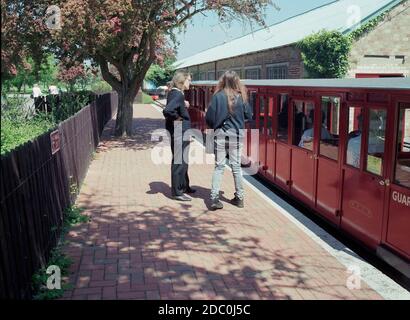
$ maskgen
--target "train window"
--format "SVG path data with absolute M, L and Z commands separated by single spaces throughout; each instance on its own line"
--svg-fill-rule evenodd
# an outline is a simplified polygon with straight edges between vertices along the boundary
M 252 120 L 256 120 L 257 113 L 256 112 L 256 93 L 257 92 L 253 91 L 249 93 L 249 103 L 252 110 Z
M 336 97 L 322 97 L 321 105 L 320 134 L 320 154 L 324 156 L 337 161 L 338 159 L 339 132 L 340 105 L 340 98 Z
M 286 94 L 281 94 L 279 97 L 277 121 L 278 125 L 277 135 L 277 139 L 281 141 L 288 142 L 288 95 Z
M 259 130 L 260 134 L 264 134 L 264 123 L 266 108 L 266 102 L 265 97 L 261 96 L 260 95 L 259 106 Z
M 395 182 L 405 187 L 410 188 L 410 103 L 405 104 L 400 104 L 399 111 L 399 123 L 397 135 L 397 143 L 395 175 Z
M 273 97 L 269 97 L 268 102 L 268 107 L 267 124 L 267 135 L 271 137 L 273 137 Z
M 294 114 L 293 121 L 293 144 L 308 150 L 313 150 L 313 134 L 314 130 L 313 126 L 314 110 L 314 104 L 310 102 L 295 101 L 293 107 Z
M 205 91 L 204 89 L 200 89 L 200 97 L 201 95 L 200 102 L 200 108 L 202 111 L 205 110 Z
M 385 136 L 387 115 L 387 111 L 383 109 L 372 109 L 372 107 L 369 111 L 369 123 L 368 137 L 367 164 L 367 171 L 378 175 L 382 175 L 383 162 L 385 146 Z
M 192 89 L 191 91 L 190 98 L 190 106 L 194 107 L 195 105 L 195 95 L 196 89 Z
M 361 138 L 363 122 L 363 109 L 360 107 L 349 107 L 348 128 L 348 137 L 346 157 L 346 162 L 347 164 L 360 169 L 361 144 L 362 140 Z

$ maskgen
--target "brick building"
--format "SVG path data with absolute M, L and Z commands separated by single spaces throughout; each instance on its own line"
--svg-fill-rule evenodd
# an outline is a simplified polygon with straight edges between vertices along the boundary
M 385 18 L 376 27 L 353 44 L 350 57 L 350 68 L 347 77 L 410 76 L 410 0 L 339 0 L 304 13 L 255 32 L 199 53 L 176 62 L 175 65 L 178 70 L 186 70 L 192 73 L 195 80 L 214 80 L 228 69 L 234 70 L 244 79 L 280 79 L 287 78 L 294 79 L 307 77 L 303 64 L 300 51 L 295 44 L 307 36 L 321 30 L 337 30 L 343 33 L 347 34 L 381 15 L 386 14 Z

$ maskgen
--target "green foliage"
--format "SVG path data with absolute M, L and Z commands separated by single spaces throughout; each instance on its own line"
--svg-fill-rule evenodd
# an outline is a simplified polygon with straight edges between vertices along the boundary
M 172 78 L 175 71 L 175 70 L 172 65 L 175 61 L 175 59 L 167 58 L 165 61 L 163 66 L 161 66 L 157 64 L 152 64 L 146 74 L 145 79 L 145 80 L 150 81 L 157 87 L 159 86 L 166 85 Z
M 90 84 L 90 90 L 96 93 L 96 94 L 100 94 L 110 92 L 112 91 L 112 87 L 106 82 L 100 79 L 97 79 Z
M 49 96 L 52 112 L 53 120 L 57 123 L 61 122 L 65 120 L 79 111 L 84 107 L 90 103 L 95 99 L 95 93 L 88 91 L 80 91 L 73 93 L 64 93 L 58 96 Z
M 69 284 L 61 282 L 61 289 L 55 289 L 51 290 L 47 288 L 47 280 L 50 275 L 46 273 L 47 267 L 43 267 L 34 274 L 32 278 L 32 282 L 33 290 L 35 293 L 32 297 L 36 300 L 48 300 L 60 298 L 63 296 L 65 290 L 70 289 L 72 286 Z M 48 263 L 49 266 L 54 265 L 60 268 L 62 277 L 67 276 L 69 268 L 72 263 L 72 260 L 63 254 L 61 250 L 61 246 L 57 246 L 51 253 L 51 256 Z
M 41 112 L 36 113 L 34 117 L 29 117 L 23 106 L 29 102 L 26 98 L 16 97 L 2 97 L 1 122 L 1 155 L 3 155 L 20 145 L 37 137 L 53 128 L 59 123 L 65 120 L 76 113 L 95 99 L 94 93 L 89 91 L 84 91 L 73 93 L 63 93 L 58 98 L 55 96 L 47 96 L 52 106 L 52 112 L 48 114 Z
M 335 31 L 326 31 L 324 30 L 307 37 L 297 44 L 301 51 L 304 64 L 310 78 L 339 78 L 344 77 L 348 70 L 349 66 L 349 55 L 351 47 L 351 40 L 339 32 Z
M 23 106 L 26 100 L 18 97 L 12 98 L 3 98 L 6 100 L 1 110 L 1 138 L 0 143 L 1 155 L 3 155 L 20 145 L 35 138 L 40 135 L 55 127 L 55 123 L 50 115 L 38 114 L 32 118 L 28 118 L 27 114 L 24 110 Z
M 153 102 L 153 100 L 151 96 L 143 92 L 142 95 L 142 103 L 145 104 L 149 104 Z
M 351 32 L 348 36 L 351 40 L 352 41 L 356 41 L 360 39 L 363 36 L 367 34 L 376 28 L 380 22 L 384 20 L 388 12 L 384 12 L 384 13 L 371 20 L 364 24 L 359 28 Z
M 65 225 L 69 227 L 77 225 L 77 224 L 89 222 L 89 217 L 82 214 L 84 210 L 83 208 L 80 208 L 76 206 L 72 206 L 68 208 L 67 207 L 65 214 Z
M 52 84 L 58 84 L 57 75 L 57 66 L 54 55 L 50 54 L 44 60 L 41 65 L 37 65 L 33 58 L 29 57 L 25 60 L 26 67 L 21 64 L 17 66 L 17 75 L 6 80 L 2 82 L 3 87 L 7 92 L 14 91 L 21 93 L 23 92 L 31 93 L 32 87 L 37 81 L 44 92 L 48 92 L 48 86 Z
M 61 277 L 66 277 L 69 273 L 69 268 L 73 261 L 63 253 L 62 248 L 65 242 L 64 239 L 71 226 L 89 222 L 89 217 L 82 214 L 84 209 L 74 206 L 69 206 L 64 213 L 64 220 L 60 239 L 56 247 L 52 251 L 48 262 L 48 266 L 55 265 L 59 267 L 61 271 Z M 72 285 L 62 282 L 60 289 L 49 290 L 46 285 L 49 275 L 46 273 L 47 267 L 43 267 L 34 274 L 32 278 L 32 284 L 34 292 L 34 300 L 46 300 L 59 298 L 63 296 L 65 290 L 71 289 Z

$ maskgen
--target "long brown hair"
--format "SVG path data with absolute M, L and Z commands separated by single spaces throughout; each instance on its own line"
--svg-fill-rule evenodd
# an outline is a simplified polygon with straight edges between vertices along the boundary
M 243 102 L 247 102 L 247 91 L 246 87 L 242 84 L 238 75 L 233 70 L 227 70 L 222 76 L 219 80 L 216 90 L 215 94 L 220 91 L 224 91 L 228 98 L 228 104 L 229 112 L 233 114 L 233 108 L 235 101 L 235 97 L 241 95 Z

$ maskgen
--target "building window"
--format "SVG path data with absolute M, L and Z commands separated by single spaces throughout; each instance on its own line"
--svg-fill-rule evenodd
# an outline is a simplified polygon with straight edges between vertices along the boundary
M 211 81 L 215 80 L 215 72 L 214 71 L 210 71 L 209 73 L 208 71 L 208 80 L 212 80 Z
M 221 70 L 217 72 L 217 77 L 218 79 L 222 77 L 225 72 L 224 70 Z
M 245 70 L 245 79 L 260 79 L 260 68 L 250 68 Z
M 232 71 L 233 71 L 240 77 L 238 78 L 242 78 L 242 69 L 232 69 Z
M 200 81 L 205 80 L 206 80 L 206 72 L 201 72 L 199 75 L 199 80 L 202 80 Z
M 286 65 L 279 65 L 275 66 L 268 66 L 267 69 L 267 79 L 287 79 L 288 77 L 288 66 Z

